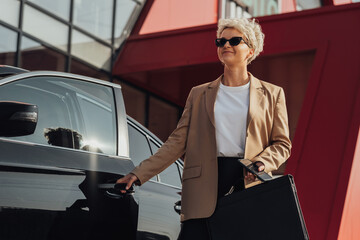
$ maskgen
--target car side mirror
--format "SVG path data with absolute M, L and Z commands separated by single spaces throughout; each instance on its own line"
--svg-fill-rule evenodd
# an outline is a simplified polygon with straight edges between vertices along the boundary
M 38 116 L 38 107 L 35 105 L 20 102 L 4 101 L 0 101 L 0 137 L 11 137 L 29 135 L 34 133 L 37 124 Z

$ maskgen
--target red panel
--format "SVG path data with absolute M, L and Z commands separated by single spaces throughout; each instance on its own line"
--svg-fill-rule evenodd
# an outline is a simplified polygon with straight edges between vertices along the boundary
M 281 1 L 281 11 L 279 12 L 283 13 L 292 12 L 296 11 L 296 0 L 291 0 L 293 1 L 286 0 L 288 1 Z
M 347 4 L 352 3 L 352 0 L 333 0 L 335 6 L 336 5 Z
M 142 28 L 139 34 L 145 34 L 157 32 L 184 28 L 215 23 L 217 22 L 218 0 L 180 0 L 155 0 L 151 9 L 147 16 Z
M 131 36 L 128 40 L 126 45 L 119 56 L 114 67 L 114 74 L 117 75 L 150 70 L 163 69 L 174 67 L 183 66 L 213 62 L 217 62 L 216 48 L 214 42 L 216 35 L 215 30 L 217 26 L 213 24 L 204 26 L 172 31 L 136 36 Z

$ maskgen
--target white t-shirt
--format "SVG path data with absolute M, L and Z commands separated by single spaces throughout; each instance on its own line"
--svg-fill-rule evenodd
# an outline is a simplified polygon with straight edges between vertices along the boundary
M 214 109 L 215 124 L 216 130 L 217 152 L 218 156 L 235 157 L 243 157 L 245 152 L 246 130 L 247 119 L 249 104 L 249 94 L 250 80 L 247 84 L 237 87 L 232 87 L 226 86 L 221 83 L 217 94 Z

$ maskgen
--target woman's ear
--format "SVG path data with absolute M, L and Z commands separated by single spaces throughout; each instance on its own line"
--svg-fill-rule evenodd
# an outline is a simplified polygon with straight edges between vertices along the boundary
M 254 49 L 250 48 L 249 47 L 249 52 L 247 56 L 247 59 L 251 58 L 254 54 Z

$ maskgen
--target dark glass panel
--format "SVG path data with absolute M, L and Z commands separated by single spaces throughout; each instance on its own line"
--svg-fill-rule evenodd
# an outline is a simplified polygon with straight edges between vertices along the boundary
M 165 141 L 171 133 L 176 127 L 178 120 L 178 109 L 167 103 L 154 97 L 150 97 L 149 104 L 149 124 L 148 128 L 163 141 Z
M 136 120 L 143 125 L 145 125 L 145 111 L 146 99 L 146 95 L 144 92 L 130 86 L 124 83 L 117 80 L 115 80 L 115 82 L 120 84 L 122 88 L 122 93 L 123 93 L 126 110 L 127 114 Z
M 26 37 L 23 37 L 21 47 L 21 62 L 20 67 L 30 70 L 48 70 L 61 71 L 65 71 L 65 67 L 66 59 L 64 55 L 49 48 L 42 46 L 41 44 Z
M 11 30 L 0 25 L 0 40 L 1 38 L 0 45 L 0 64 L 9 65 L 15 65 L 16 50 L 17 40 L 17 33 Z
M 91 77 L 104 80 L 109 81 L 109 75 L 105 73 L 90 67 L 74 59 L 72 59 L 71 62 L 71 67 L 70 72 L 73 73 L 77 74 Z

